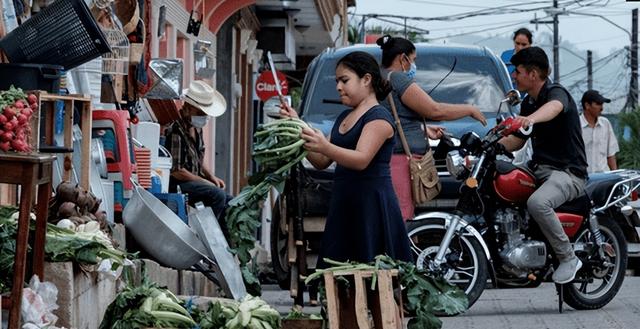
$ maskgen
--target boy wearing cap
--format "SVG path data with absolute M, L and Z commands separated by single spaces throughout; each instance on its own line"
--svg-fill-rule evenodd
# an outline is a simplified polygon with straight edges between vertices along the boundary
M 515 68 L 512 74 L 519 90 L 528 94 L 522 102 L 520 116 L 515 119 L 525 127 L 533 126 L 532 133 L 528 136 L 521 134 L 515 134 L 501 140 L 506 149 L 512 151 L 521 148 L 527 138 L 531 137 L 533 152 L 530 167 L 541 185 L 527 201 L 528 211 L 540 227 L 554 251 L 560 263 L 553 275 L 553 279 L 558 285 L 571 282 L 582 265 L 581 261 L 576 257 L 571 244 L 554 210 L 559 206 L 582 195 L 587 177 L 587 163 L 577 107 L 569 92 L 562 85 L 548 81 L 549 69 L 548 57 L 540 47 L 531 47 L 520 50 L 510 59 Z
M 179 186 L 180 191 L 188 195 L 189 204 L 193 205 L 198 202 L 203 202 L 205 206 L 211 207 L 218 220 L 223 223 L 224 211 L 232 197 L 224 191 L 225 185 L 224 181 L 210 173 L 203 165 L 204 149 L 202 130 L 210 117 L 216 117 L 223 114 L 226 109 L 226 101 L 217 91 L 202 81 L 194 81 L 190 85 L 185 98 L 184 104 L 180 111 L 180 119 L 174 121 L 166 133 L 165 147 L 170 151 L 173 161 L 170 178 L 169 191 L 176 192 Z M 220 226 L 226 232 L 225 224 Z
M 603 96 L 596 90 L 588 90 L 583 95 L 581 100 L 583 112 L 580 116 L 580 121 L 582 130 L 582 134 L 585 145 L 588 165 L 587 169 L 589 173 L 593 173 L 613 170 L 617 170 L 616 154 L 619 150 L 618 142 L 612 128 L 611 124 L 607 118 L 601 116 L 603 109 L 603 104 L 612 102 Z

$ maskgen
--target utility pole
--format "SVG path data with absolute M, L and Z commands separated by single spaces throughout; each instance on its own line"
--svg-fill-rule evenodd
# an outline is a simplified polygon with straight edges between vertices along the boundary
M 594 89 L 593 88 L 593 81 L 592 62 L 592 52 L 591 50 L 587 50 L 587 78 L 588 90 Z
M 366 32 L 365 27 L 365 23 L 367 19 L 367 15 L 363 15 L 362 17 L 360 30 L 359 37 L 360 43 L 364 43 L 365 41 Z
M 632 19 L 631 50 L 630 48 L 631 56 L 631 74 L 630 87 L 629 94 L 627 102 L 630 106 L 631 111 L 635 110 L 638 104 L 638 8 L 632 10 Z
M 559 66 L 559 23 L 557 11 L 558 5 L 558 1 L 554 0 L 553 5 L 555 10 L 553 16 L 553 34 L 554 32 L 553 41 L 553 51 L 554 65 L 553 74 L 555 83 L 560 83 Z
M 407 17 L 404 17 L 404 38 L 407 39 L 408 39 L 407 28 Z

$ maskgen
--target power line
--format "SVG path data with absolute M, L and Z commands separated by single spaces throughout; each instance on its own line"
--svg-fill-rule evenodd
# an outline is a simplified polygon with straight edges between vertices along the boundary
M 595 73 L 596 72 L 607 64 L 609 60 L 612 60 L 624 53 L 627 49 L 624 48 L 617 51 L 613 52 L 606 56 L 595 61 L 593 61 L 592 65 L 594 69 L 593 68 L 593 73 Z M 587 69 L 587 65 L 583 66 L 582 66 L 575 70 L 561 76 L 561 78 L 566 78 L 583 70 Z M 598 68 L 594 67 L 598 64 L 603 62 L 605 64 Z

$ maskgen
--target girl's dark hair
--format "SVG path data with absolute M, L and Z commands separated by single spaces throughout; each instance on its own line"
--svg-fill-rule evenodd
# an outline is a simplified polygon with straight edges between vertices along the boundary
M 381 47 L 382 51 L 382 67 L 387 68 L 391 65 L 396 56 L 400 54 L 404 54 L 408 56 L 413 53 L 416 49 L 413 43 L 406 39 L 399 37 L 393 37 L 389 35 L 385 35 L 377 39 L 376 43 Z
M 522 34 L 522 35 L 526 36 L 529 42 L 529 44 L 532 44 L 532 35 L 531 31 L 526 28 L 521 28 L 517 30 L 516 30 L 513 35 L 513 40 L 515 40 L 517 36 Z
M 348 54 L 341 58 L 336 65 L 336 69 L 339 65 L 343 65 L 353 71 L 359 78 L 363 78 L 366 74 L 370 74 L 372 78 L 372 86 L 378 100 L 384 99 L 391 90 L 391 89 L 386 80 L 382 79 L 379 66 L 375 58 L 371 54 L 361 51 L 356 51 Z

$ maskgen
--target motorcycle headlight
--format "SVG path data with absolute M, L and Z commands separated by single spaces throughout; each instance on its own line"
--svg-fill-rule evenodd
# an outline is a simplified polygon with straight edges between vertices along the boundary
M 459 153 L 457 150 L 455 150 L 448 153 L 446 159 L 446 164 L 448 172 L 454 177 L 460 177 L 466 171 L 465 165 L 465 161 L 463 157 Z

